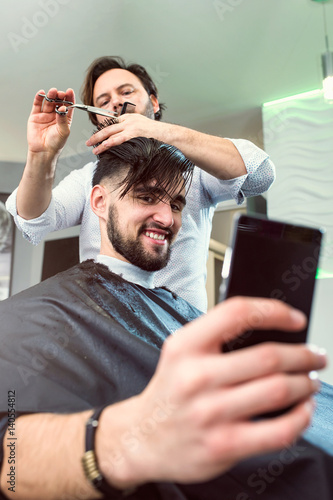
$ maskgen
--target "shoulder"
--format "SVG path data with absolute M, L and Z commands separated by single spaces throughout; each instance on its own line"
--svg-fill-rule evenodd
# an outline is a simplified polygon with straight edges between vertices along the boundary
M 34 298 L 41 297 L 45 299 L 53 297 L 59 294 L 59 287 L 62 288 L 69 281 L 80 273 L 79 265 L 76 265 L 71 268 L 67 270 L 61 272 L 39 283 L 13 295 L 7 299 L 0 302 L 0 308 L 5 309 L 13 304 L 20 302 L 22 303 L 30 301 Z
M 93 162 L 90 162 L 85 165 L 81 168 L 77 169 L 74 169 L 67 175 L 70 176 L 82 177 L 89 180 L 90 181 L 94 173 L 95 169 L 97 165 L 97 161 Z

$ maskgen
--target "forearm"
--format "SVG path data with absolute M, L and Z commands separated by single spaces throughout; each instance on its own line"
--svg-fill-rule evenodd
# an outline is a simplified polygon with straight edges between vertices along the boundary
M 199 167 L 218 178 L 226 180 L 241 176 L 247 173 L 244 162 L 236 147 L 230 140 L 215 136 L 210 135 L 180 126 L 166 123 L 159 123 L 156 129 L 158 139 L 177 147 L 194 163 Z
M 17 213 L 23 218 L 29 220 L 40 216 L 46 210 L 49 205 L 51 198 L 57 160 L 58 156 L 38 153 L 38 154 L 29 153 L 26 165 L 17 192 Z
M 84 476 L 81 461 L 84 451 L 84 441 L 85 423 L 92 411 L 87 411 L 78 414 L 66 415 L 41 414 L 22 416 L 17 419 L 15 434 L 17 438 L 14 442 L 15 456 L 15 469 L 14 491 L 9 489 L 11 485 L 7 482 L 9 478 L 8 474 L 14 470 L 10 468 L 10 446 L 11 438 L 7 431 L 4 441 L 4 460 L 1 475 L 1 489 L 8 498 L 14 498 L 18 500 L 41 500 L 65 498 L 100 498 L 99 493 L 92 487 Z
M 131 138 L 143 136 L 148 138 L 152 137 L 165 143 L 173 145 L 177 147 L 191 160 L 199 167 L 216 177 L 223 180 L 231 179 L 245 175 L 247 171 L 241 155 L 236 147 L 231 140 L 206 134 L 178 125 L 162 122 L 155 121 L 138 114 L 125 114 L 119 118 L 119 123 L 106 127 L 95 134 L 86 142 L 87 146 L 94 146 L 94 154 L 98 155 L 108 149 L 118 145 Z
M 63 415 L 46 413 L 26 415 L 17 418 L 15 425 L 15 443 L 7 430 L 3 445 L 4 455 L 0 488 L 10 499 L 21 500 L 57 500 L 61 498 L 82 499 L 97 499 L 103 497 L 89 482 L 83 472 L 82 460 L 85 450 L 85 436 L 87 419 L 92 415 L 92 409 L 84 412 Z M 145 465 L 141 471 L 142 456 L 138 452 L 138 447 L 127 441 L 126 437 L 131 430 L 139 427 L 141 421 L 140 414 L 146 410 L 137 396 L 119 403 L 111 405 L 104 409 L 100 417 L 95 439 L 95 454 L 99 469 L 108 483 L 121 490 L 132 488 L 148 482 L 150 470 Z M 10 490 L 9 478 L 12 455 L 9 444 L 11 440 L 15 449 L 15 470 L 17 474 L 14 490 Z

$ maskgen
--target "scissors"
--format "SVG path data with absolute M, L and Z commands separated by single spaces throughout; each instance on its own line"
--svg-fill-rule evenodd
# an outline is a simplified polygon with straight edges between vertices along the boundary
M 136 105 L 127 101 L 123 105 L 120 114 L 116 112 L 112 111 L 104 110 L 100 108 L 92 106 L 81 104 L 74 104 L 73 102 L 60 99 L 56 98 L 52 99 L 48 97 L 44 94 L 39 93 L 38 95 L 44 98 L 46 101 L 56 103 L 56 107 L 55 110 L 59 115 L 64 116 L 68 113 L 68 109 L 73 108 L 80 109 L 92 113 L 108 117 L 116 117 L 125 114 L 127 109 L 127 105 L 136 106 Z M 59 107 L 64 105 L 67 108 L 66 111 L 59 111 Z

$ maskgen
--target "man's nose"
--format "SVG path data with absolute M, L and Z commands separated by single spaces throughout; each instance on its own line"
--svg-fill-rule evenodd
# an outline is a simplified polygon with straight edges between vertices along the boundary
M 123 101 L 120 97 L 116 96 L 112 98 L 111 103 L 112 110 L 116 112 L 120 113 L 121 109 L 123 105 Z
M 153 216 L 153 220 L 157 223 L 158 223 L 168 228 L 173 226 L 174 222 L 174 218 L 172 210 L 170 205 L 167 203 L 161 201 L 156 205 L 155 206 L 155 211 Z

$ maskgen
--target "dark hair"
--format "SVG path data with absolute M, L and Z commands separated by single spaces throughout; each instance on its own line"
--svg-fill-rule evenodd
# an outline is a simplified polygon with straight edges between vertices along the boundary
M 120 178 L 122 173 L 124 176 L 115 185 L 115 189 L 123 186 L 120 197 L 124 197 L 131 189 L 139 185 L 144 184 L 148 185 L 152 179 L 156 180 L 156 184 L 151 189 L 155 192 L 159 190 L 171 196 L 182 184 L 188 188 L 192 179 L 194 164 L 188 159 L 183 154 L 179 149 L 174 146 L 167 144 L 152 138 L 136 137 L 117 146 L 115 146 L 101 154 L 97 163 L 92 181 L 93 186 L 100 184 L 102 180 L 107 179 L 115 180 Z
M 153 95 L 158 99 L 158 93 L 157 88 L 152 79 L 144 67 L 138 64 L 126 64 L 123 58 L 118 56 L 104 56 L 94 60 L 87 70 L 86 77 L 82 86 L 80 95 L 83 103 L 87 105 L 93 105 L 93 91 L 96 80 L 105 72 L 112 69 L 123 69 L 132 73 L 138 77 L 149 96 Z M 159 121 L 162 116 L 162 112 L 165 108 L 165 104 L 160 104 L 160 108 L 158 112 L 155 113 L 155 120 Z M 97 124 L 96 114 L 89 113 L 89 117 L 93 124 Z

